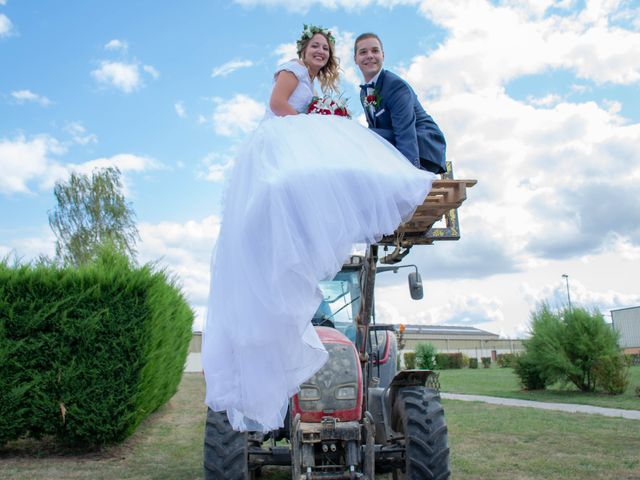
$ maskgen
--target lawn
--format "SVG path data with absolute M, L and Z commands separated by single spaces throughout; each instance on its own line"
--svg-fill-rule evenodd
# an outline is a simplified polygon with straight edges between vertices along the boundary
M 585 393 L 578 391 L 571 385 L 555 385 L 545 391 L 522 391 L 518 382 L 518 378 L 511 368 L 500 368 L 495 365 L 491 368 L 448 370 L 439 371 L 440 376 L 441 390 L 450 393 L 473 394 L 552 402 L 586 404 L 604 407 L 640 410 L 640 399 L 635 392 L 636 387 L 640 385 L 640 366 L 630 367 L 630 383 L 625 393 L 620 395 L 612 395 L 601 393 Z
M 443 404 L 446 411 L 452 455 L 453 480 L 507 479 L 538 480 L 557 478 L 576 480 L 587 478 L 599 480 L 620 479 L 640 479 L 640 422 L 599 416 L 504 407 L 479 403 L 444 400 Z M 185 374 L 179 390 L 172 400 L 149 418 L 127 442 L 120 446 L 107 448 L 99 452 L 76 454 L 46 443 L 16 442 L 0 450 L 0 477 L 4 480 L 32 479 L 68 480 L 81 479 L 190 480 L 202 478 L 202 443 L 205 409 L 202 404 L 204 385 L 201 374 Z M 264 471 L 264 480 L 283 480 L 291 477 L 287 469 L 273 468 Z M 491 370 L 474 372 L 486 377 L 496 373 Z

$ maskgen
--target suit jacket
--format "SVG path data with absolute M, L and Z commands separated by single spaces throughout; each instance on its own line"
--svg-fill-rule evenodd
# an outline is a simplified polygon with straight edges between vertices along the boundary
M 369 128 L 391 143 L 417 167 L 436 173 L 442 173 L 446 171 L 445 157 L 446 153 L 446 143 L 442 132 L 432 118 L 426 112 L 418 100 L 417 96 L 408 83 L 393 73 L 382 69 L 375 85 L 375 90 L 381 99 L 372 116 L 364 104 L 364 93 L 361 93 L 361 100 L 366 115 Z

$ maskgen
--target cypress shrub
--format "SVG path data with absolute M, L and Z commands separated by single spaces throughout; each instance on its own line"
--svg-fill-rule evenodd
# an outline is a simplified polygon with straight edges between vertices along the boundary
M 545 389 L 547 385 L 553 383 L 554 379 L 548 377 L 544 371 L 543 372 L 538 363 L 528 355 L 517 356 L 514 369 L 519 378 L 520 384 L 524 390 L 540 390 Z
M 421 342 L 416 345 L 415 351 L 417 368 L 422 369 L 432 370 L 436 368 L 436 363 L 437 352 L 436 347 L 432 344 L 428 342 Z
M 477 369 L 478 367 L 478 359 L 473 357 L 469 358 L 469 368 L 472 369 Z
M 596 385 L 603 390 L 613 395 L 618 395 L 624 393 L 629 384 L 629 361 L 623 353 L 616 356 L 604 357 L 598 360 L 594 367 L 594 373 Z
M 491 366 L 491 357 L 481 357 L 481 361 L 484 368 L 490 368 Z
M 17 266 L 0 265 L 0 444 L 27 435 L 37 438 L 43 435 L 52 435 L 64 443 L 88 446 L 97 446 L 121 441 L 130 435 L 145 418 L 171 398 L 177 389 L 185 363 L 193 318 L 193 314 L 173 280 L 164 272 L 149 266 L 134 268 L 125 257 L 105 249 L 95 263 L 79 268 L 59 268 L 42 264 Z
M 405 368 L 409 370 L 412 370 L 416 368 L 416 356 L 415 352 L 405 352 L 404 354 L 404 358 Z

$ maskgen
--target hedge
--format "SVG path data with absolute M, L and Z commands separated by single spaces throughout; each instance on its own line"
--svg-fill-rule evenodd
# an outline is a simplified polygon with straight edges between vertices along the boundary
M 415 352 L 405 352 L 404 355 L 404 360 L 405 368 L 409 370 L 415 369 L 416 367 L 416 356 Z
M 125 258 L 104 251 L 96 263 L 78 269 L 41 265 L 17 265 L 12 267 L 0 262 L 0 445 L 24 436 L 52 435 L 64 443 L 87 446 L 97 446 L 121 441 L 130 435 L 145 418 L 171 398 L 176 391 L 184 368 L 190 339 L 193 314 L 180 291 L 166 273 L 149 266 L 134 268 Z
M 517 355 L 513 353 L 506 353 L 502 354 L 497 354 L 497 364 L 502 368 L 515 368 L 516 364 Z
M 438 369 L 460 369 L 464 367 L 465 361 L 464 357 L 462 353 L 438 353 L 436 356 L 436 363 Z

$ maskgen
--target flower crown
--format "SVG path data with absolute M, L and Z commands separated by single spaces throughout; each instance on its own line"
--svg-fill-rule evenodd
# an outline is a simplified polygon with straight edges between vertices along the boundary
M 297 52 L 300 53 L 302 49 L 303 42 L 311 39 L 314 35 L 318 33 L 322 34 L 327 37 L 328 40 L 331 45 L 335 45 L 335 38 L 331 32 L 331 31 L 322 27 L 318 26 L 303 24 L 303 30 L 302 34 L 300 38 L 296 43 L 297 47 Z

